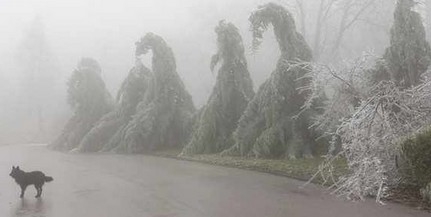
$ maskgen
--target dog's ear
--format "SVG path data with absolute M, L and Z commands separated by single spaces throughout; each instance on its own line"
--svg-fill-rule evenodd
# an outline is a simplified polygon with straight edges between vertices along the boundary
M 19 170 L 20 169 L 18 165 L 17 167 L 15 168 Z
M 15 166 L 12 166 L 13 171 L 15 168 Z

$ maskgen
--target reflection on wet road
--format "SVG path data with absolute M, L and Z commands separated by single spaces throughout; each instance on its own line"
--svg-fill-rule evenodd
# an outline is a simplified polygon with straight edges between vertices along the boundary
M 78 155 L 53 152 L 40 145 L 0 146 L 0 217 L 141 217 L 298 217 L 346 217 L 372 216 L 387 217 L 429 216 L 430 214 L 397 205 L 378 206 L 372 201 L 361 203 L 345 202 L 325 193 L 320 187 L 310 186 L 304 189 L 300 189 L 302 182 L 280 177 L 254 172 L 206 165 L 197 163 L 137 155 L 132 156 L 100 154 L 96 155 Z M 42 198 L 38 199 L 34 198 L 36 191 L 32 186 L 28 188 L 24 199 L 19 199 L 19 187 L 8 175 L 12 165 L 19 165 L 24 171 L 40 170 L 53 177 L 55 181 L 45 184 Z
M 18 200 L 12 209 L 14 214 L 13 216 L 15 217 L 28 216 L 41 217 L 45 216 L 45 210 L 48 205 L 44 203 L 43 199 L 42 198 L 34 199 L 29 199 L 25 198 L 21 200 Z

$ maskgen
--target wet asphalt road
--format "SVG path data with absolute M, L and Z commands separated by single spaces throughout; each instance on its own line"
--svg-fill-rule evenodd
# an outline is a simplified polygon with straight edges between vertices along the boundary
M 380 206 L 371 201 L 353 203 L 344 201 L 326 193 L 322 188 L 312 185 L 301 190 L 302 182 L 286 178 L 255 172 L 207 165 L 198 163 L 138 155 L 131 156 L 102 154 L 96 155 L 79 155 L 54 152 L 41 145 L 0 146 L 0 217 L 104 217 L 248 217 L 370 217 L 375 216 L 386 217 L 431 216 L 431 214 L 394 204 Z M 42 199 L 33 198 L 37 191 L 32 187 L 28 188 L 24 199 L 19 198 L 19 188 L 9 174 L 12 165 L 18 165 L 25 171 L 40 170 L 54 177 L 54 181 L 45 185 Z

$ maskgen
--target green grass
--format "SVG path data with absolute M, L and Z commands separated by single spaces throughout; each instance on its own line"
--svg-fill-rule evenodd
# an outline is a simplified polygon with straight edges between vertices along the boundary
M 263 172 L 288 177 L 300 180 L 307 181 L 315 175 L 318 170 L 320 165 L 324 162 L 325 158 L 319 157 L 308 159 L 298 159 L 294 160 L 280 159 L 261 159 L 237 157 L 221 156 L 216 154 L 208 155 L 199 155 L 183 157 L 177 157 L 182 150 L 165 150 L 154 153 L 157 156 L 174 158 L 178 159 L 205 163 L 215 165 Z M 348 173 L 346 161 L 344 159 L 340 159 L 333 162 L 335 179 L 341 176 Z M 324 182 L 321 176 L 316 176 L 313 182 L 320 184 Z

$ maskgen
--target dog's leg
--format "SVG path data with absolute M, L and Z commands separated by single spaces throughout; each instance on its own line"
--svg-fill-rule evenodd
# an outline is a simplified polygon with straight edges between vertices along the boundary
M 40 185 L 34 184 L 36 185 L 34 185 L 37 192 L 36 197 L 35 195 L 36 198 L 40 197 Z
M 25 191 L 27 186 L 25 185 L 20 185 L 21 189 L 20 199 L 21 198 L 25 197 L 24 196 Z
M 42 184 L 39 188 L 39 197 L 41 197 L 42 191 Z

